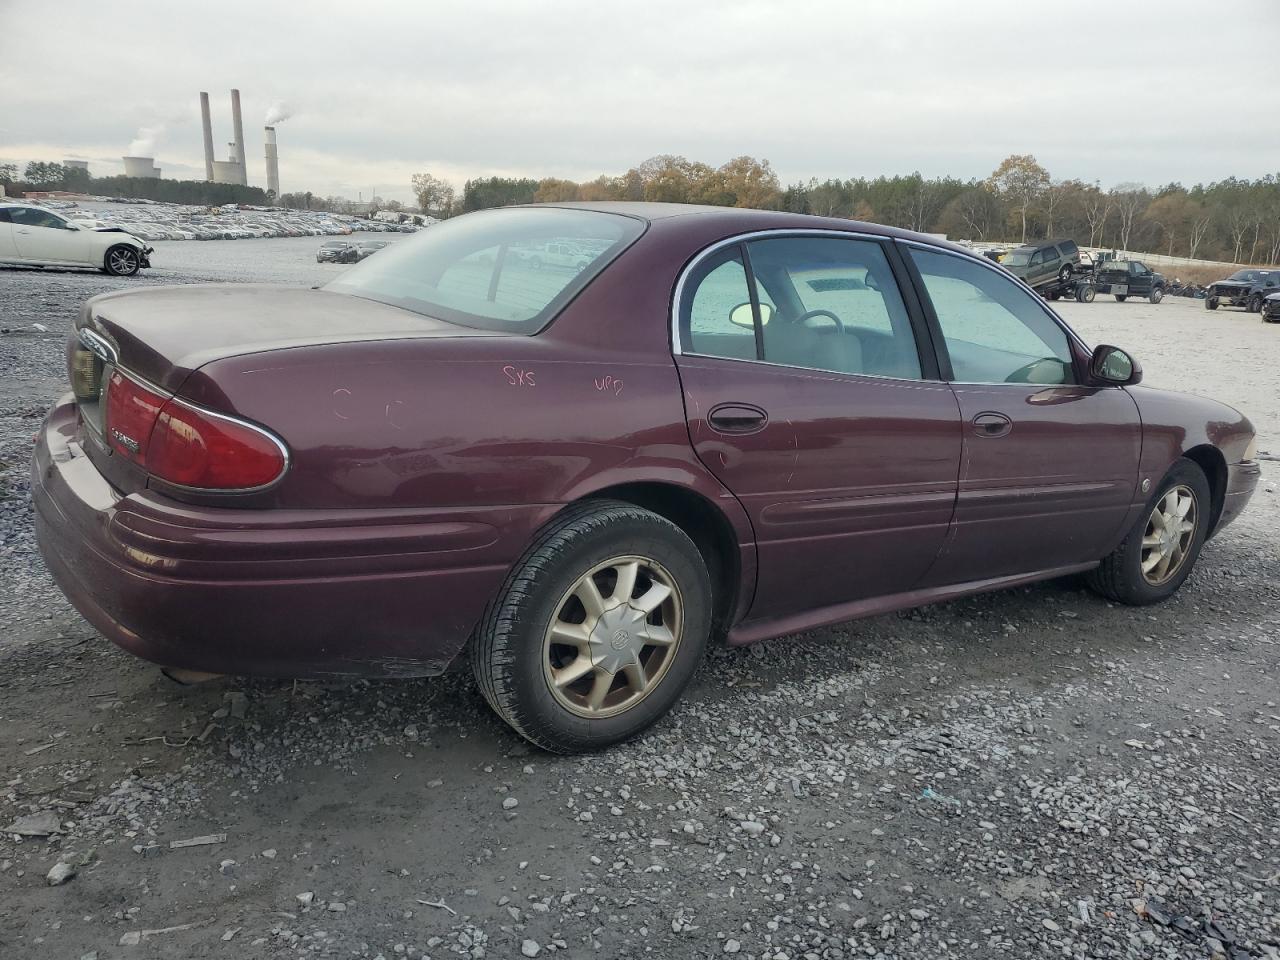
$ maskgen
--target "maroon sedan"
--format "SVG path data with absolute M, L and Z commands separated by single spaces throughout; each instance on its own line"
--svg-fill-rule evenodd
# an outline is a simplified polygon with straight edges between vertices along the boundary
M 1141 605 L 1169 597 L 1189 575 L 1203 543 L 1244 509 L 1259 476 L 1250 421 L 1216 401 L 1140 388 L 1138 364 L 1111 345 L 1090 350 L 1035 294 L 999 267 L 960 248 L 884 227 L 779 213 L 671 205 L 574 204 L 501 209 L 453 219 L 383 251 L 319 290 L 245 285 L 156 287 L 89 300 L 67 348 L 72 389 L 47 418 L 32 466 L 39 539 L 52 574 L 74 604 L 106 636 L 132 653 L 174 668 L 280 676 L 426 675 L 469 660 L 489 704 L 529 741 L 558 752 L 597 748 L 636 734 L 669 710 L 693 675 L 712 635 L 737 645 L 858 617 L 1079 572 L 1109 599 Z

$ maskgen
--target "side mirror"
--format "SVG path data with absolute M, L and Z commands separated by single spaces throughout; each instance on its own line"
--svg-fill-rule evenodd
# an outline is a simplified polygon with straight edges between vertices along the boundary
M 754 329 L 754 318 L 751 304 L 749 302 L 739 304 L 730 311 L 729 319 L 731 324 L 749 329 Z M 772 317 L 773 313 L 773 306 L 764 302 L 759 305 L 762 326 L 767 325 Z
M 1090 363 L 1090 373 L 1096 380 L 1113 385 L 1135 385 L 1142 381 L 1142 370 L 1138 362 L 1122 349 L 1109 345 L 1100 345 L 1094 350 Z

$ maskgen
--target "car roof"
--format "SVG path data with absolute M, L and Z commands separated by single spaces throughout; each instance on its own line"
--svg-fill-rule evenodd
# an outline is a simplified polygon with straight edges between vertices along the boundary
M 829 230 L 911 240 L 973 256 L 971 250 L 933 235 L 922 234 L 899 228 L 838 217 L 825 217 L 786 211 L 707 205 L 641 201 L 581 201 L 519 205 L 502 209 L 576 209 L 627 216 L 655 223 L 682 220 L 686 223 L 696 220 L 703 223 L 724 222 L 726 235 L 771 230 Z

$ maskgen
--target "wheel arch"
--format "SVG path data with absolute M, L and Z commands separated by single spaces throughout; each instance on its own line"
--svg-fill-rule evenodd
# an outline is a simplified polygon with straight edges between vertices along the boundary
M 1209 443 L 1205 443 L 1193 447 L 1185 451 L 1182 456 L 1198 465 L 1205 474 L 1210 488 L 1211 498 L 1210 520 L 1206 539 L 1212 536 L 1220 520 L 1225 499 L 1228 475 L 1225 457 L 1217 447 Z
M 624 501 L 651 511 L 675 524 L 693 541 L 707 566 L 713 589 L 713 633 L 721 636 L 738 618 L 741 603 L 751 600 L 744 578 L 742 544 L 728 516 L 714 503 L 702 494 L 688 487 L 660 481 L 628 481 L 597 489 L 564 506 L 569 507 L 591 500 L 608 499 Z M 745 573 L 754 583 L 754 569 Z

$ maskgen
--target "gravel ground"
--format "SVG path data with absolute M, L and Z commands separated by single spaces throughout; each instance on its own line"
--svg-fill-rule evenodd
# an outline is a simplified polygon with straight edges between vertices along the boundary
M 1280 587 L 1280 499 L 1274 460 L 1247 515 L 1206 548 L 1195 574 L 1175 600 L 1141 611 L 1107 604 L 1071 579 L 844 625 L 711 656 L 681 707 L 641 741 L 589 758 L 555 758 L 530 750 L 487 711 L 466 675 L 426 681 L 336 684 L 227 681 L 183 689 L 98 638 L 52 587 L 34 547 L 25 469 L 38 419 L 65 382 L 61 338 L 86 296 L 127 285 L 231 279 L 316 284 L 344 268 L 313 263 L 317 239 L 157 244 L 156 269 L 131 282 L 89 273 L 0 270 L 0 552 L 0 827 L 0 955 L 6 959 L 69 957 L 664 957 L 825 958 L 882 957 L 1280 957 Z M 1155 385 L 1207 393 L 1241 406 L 1259 427 L 1262 448 L 1278 452 L 1280 331 L 1238 311 L 1207 312 L 1190 300 L 1119 304 L 1059 305 L 1087 339 L 1131 347 Z

